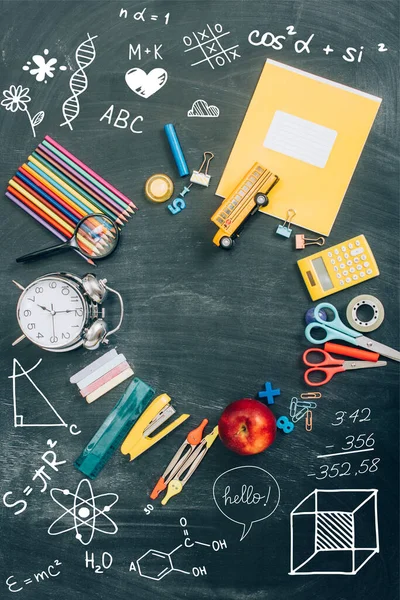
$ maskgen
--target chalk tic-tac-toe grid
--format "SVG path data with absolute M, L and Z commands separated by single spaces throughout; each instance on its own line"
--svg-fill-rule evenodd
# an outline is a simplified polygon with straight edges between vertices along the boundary
M 237 44 L 228 47 L 226 36 L 230 35 L 230 31 L 224 32 L 221 24 L 215 24 L 213 28 L 207 24 L 205 29 L 201 31 L 193 32 L 189 35 L 183 37 L 183 41 L 187 48 L 185 52 L 197 51 L 194 53 L 198 59 L 190 65 L 195 66 L 207 61 L 212 69 L 224 66 L 227 62 L 231 62 L 240 57 L 236 49 L 240 46 Z

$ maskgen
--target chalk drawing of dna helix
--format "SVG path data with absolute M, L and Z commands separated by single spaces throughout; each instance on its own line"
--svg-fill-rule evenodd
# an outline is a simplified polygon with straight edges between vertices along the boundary
M 79 45 L 75 53 L 75 59 L 79 69 L 72 74 L 69 84 L 72 94 L 63 104 L 62 110 L 65 121 L 59 126 L 68 125 L 72 131 L 73 128 L 71 122 L 79 115 L 80 107 L 78 96 L 84 92 L 88 86 L 88 82 L 85 70 L 94 60 L 96 56 L 96 53 L 93 40 L 99 36 L 90 36 L 88 32 L 87 39 Z

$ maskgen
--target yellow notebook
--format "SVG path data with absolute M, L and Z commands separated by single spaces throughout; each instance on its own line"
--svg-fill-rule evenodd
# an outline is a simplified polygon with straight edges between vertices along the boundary
M 256 161 L 280 177 L 280 182 L 271 192 L 269 205 L 261 211 L 285 221 L 288 209 L 296 210 L 292 223 L 324 235 L 329 235 L 381 102 L 380 98 L 268 59 L 264 67 L 217 189 L 216 194 L 226 198 L 242 176 Z

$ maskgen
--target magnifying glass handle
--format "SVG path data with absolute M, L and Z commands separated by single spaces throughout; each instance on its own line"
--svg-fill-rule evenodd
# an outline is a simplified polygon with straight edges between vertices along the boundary
M 16 262 L 20 263 L 21 262 L 25 262 L 38 259 L 52 254 L 61 251 L 70 247 L 70 241 L 68 241 L 40 250 L 27 254 L 17 258 Z

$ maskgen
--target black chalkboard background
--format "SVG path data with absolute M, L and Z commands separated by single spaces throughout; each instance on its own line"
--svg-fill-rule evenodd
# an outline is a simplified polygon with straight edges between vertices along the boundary
M 323 397 L 314 413 L 314 431 L 308 434 L 300 423 L 291 435 L 279 434 L 269 451 L 249 459 L 237 456 L 217 442 L 181 495 L 145 514 L 149 492 L 188 431 L 206 416 L 213 427 L 225 405 L 236 399 L 255 395 L 267 379 L 282 391 L 273 408 L 276 415 L 287 414 L 291 397 L 305 391 L 300 357 L 305 348 L 304 313 L 312 305 L 295 263 L 314 248 L 296 254 L 292 242 L 275 236 L 276 220 L 260 215 L 252 220 L 233 252 L 225 254 L 210 243 L 216 229 L 209 219 L 220 202 L 213 194 L 267 56 L 384 98 L 329 240 L 329 246 L 364 232 L 373 250 L 382 274 L 369 282 L 332 298 L 343 318 L 348 301 L 360 292 L 378 296 L 385 306 L 386 320 L 372 338 L 398 348 L 398 133 L 397 90 L 399 4 L 394 0 L 322 0 L 111 2 L 1 1 L 1 81 L 4 91 L 12 84 L 30 88 L 32 111 L 46 111 L 35 141 L 25 114 L 0 110 L 0 183 L 4 190 L 15 170 L 48 133 L 139 204 L 140 211 L 124 229 L 120 249 L 96 269 L 123 295 L 127 311 L 121 331 L 111 340 L 134 366 L 136 375 L 160 392 L 167 391 L 179 413 L 190 412 L 192 419 L 133 463 L 117 452 L 93 484 L 94 494 L 117 493 L 120 501 L 109 512 L 119 529 L 113 537 L 98 533 L 86 548 L 74 538 L 74 530 L 51 538 L 46 531 L 62 510 L 49 496 L 50 487 L 75 490 L 82 477 L 72 464 L 123 392 L 125 383 L 93 404 L 87 406 L 68 377 L 103 353 L 79 350 L 61 355 L 44 352 L 25 341 L 11 350 L 11 342 L 20 334 L 14 313 L 19 291 L 10 283 L 13 278 L 24 285 L 50 271 L 88 272 L 85 263 L 72 253 L 24 266 L 15 264 L 15 257 L 53 242 L 53 237 L 4 197 L 2 204 L 1 466 L 1 599 L 16 591 L 25 599 L 71 600 L 176 598 L 229 600 L 259 599 L 391 600 L 398 597 L 398 370 L 391 360 L 385 369 L 342 374 L 322 389 Z M 290 576 L 290 510 L 315 489 L 378 489 L 380 552 L 355 576 Z M 240 543 L 242 526 L 225 518 L 213 503 L 212 484 L 223 471 L 245 465 L 262 467 L 277 479 L 281 493 L 280 505 L 271 517 L 256 524 Z M 204 150 L 214 151 L 210 189 L 193 188 L 183 213 L 172 217 L 164 205 L 154 205 L 144 200 L 143 182 L 156 171 L 170 174 L 179 190 L 181 184 L 161 128 L 170 121 L 176 125 L 190 168 L 198 169 Z M 76 423 L 81 433 L 75 437 L 63 428 L 13 428 L 11 373 L 13 356 L 28 370 L 42 357 L 43 362 L 31 376 L 68 423 Z M 346 436 L 375 433 L 374 457 L 380 457 L 379 470 L 357 477 L 327 477 L 320 481 L 306 475 L 343 458 L 316 459 L 328 445 L 343 446 Z M 239 46 L 240 59 L 213 71 L 206 63 L 191 68 L 182 37 L 219 22 Z M 61 106 L 69 94 L 69 77 L 76 68 L 73 54 L 88 32 L 96 36 L 96 59 L 88 69 L 89 89 L 80 96 L 80 113 L 71 130 L 61 126 Z M 150 549 L 168 553 L 185 541 L 180 519 L 185 517 L 190 539 L 206 543 L 225 540 L 227 547 L 217 551 L 203 545 L 179 549 L 174 555 L 174 567 L 191 573 L 171 572 L 159 582 L 143 577 L 129 567 Z M 124 82 L 124 72 L 133 67 L 167 69 L 169 78 L 164 88 L 146 101 L 133 94 Z M 68 71 L 57 71 L 47 84 L 37 82 L 21 66 L 46 48 Z M 143 118 L 138 135 L 99 120 L 111 104 Z M 253 29 L 285 36 L 291 24 L 297 32 L 280 51 L 248 44 L 248 35 Z M 31 481 L 50 439 L 54 441 L 60 471 L 46 470 L 51 479 L 41 494 L 42 481 Z M 199 97 L 220 108 L 219 119 L 188 119 L 185 113 Z M 32 387 L 21 381 L 21 394 L 39 421 L 43 407 Z M 103 551 L 113 556 L 112 566 L 100 574 L 85 566 L 85 550 L 100 564 Z M 129 44 L 152 48 L 161 44 L 162 61 L 149 54 L 129 60 Z M 365 48 L 361 62 L 346 63 L 342 57 L 347 47 Z M 371 421 L 354 424 L 347 416 L 363 407 L 371 408 Z M 315 33 L 309 52 L 295 53 L 294 40 L 307 38 Z M 58 577 L 35 577 L 55 561 L 62 562 Z M 16 516 L 10 503 L 26 499 L 27 509 Z M 336 411 L 348 411 L 343 425 L 334 427 Z M 208 574 L 195 577 L 191 568 L 204 566 Z M 352 461 L 352 473 L 366 455 L 358 454 Z M 115 305 L 111 305 L 110 320 L 118 318 Z M 328 44 L 336 50 L 327 56 L 322 49 Z M 29 484 L 34 490 L 28 497 L 22 493 Z M 144 22 L 133 15 L 145 9 Z M 389 51 L 378 52 L 378 44 L 385 44 Z M 360 529 L 371 525 L 366 517 Z

